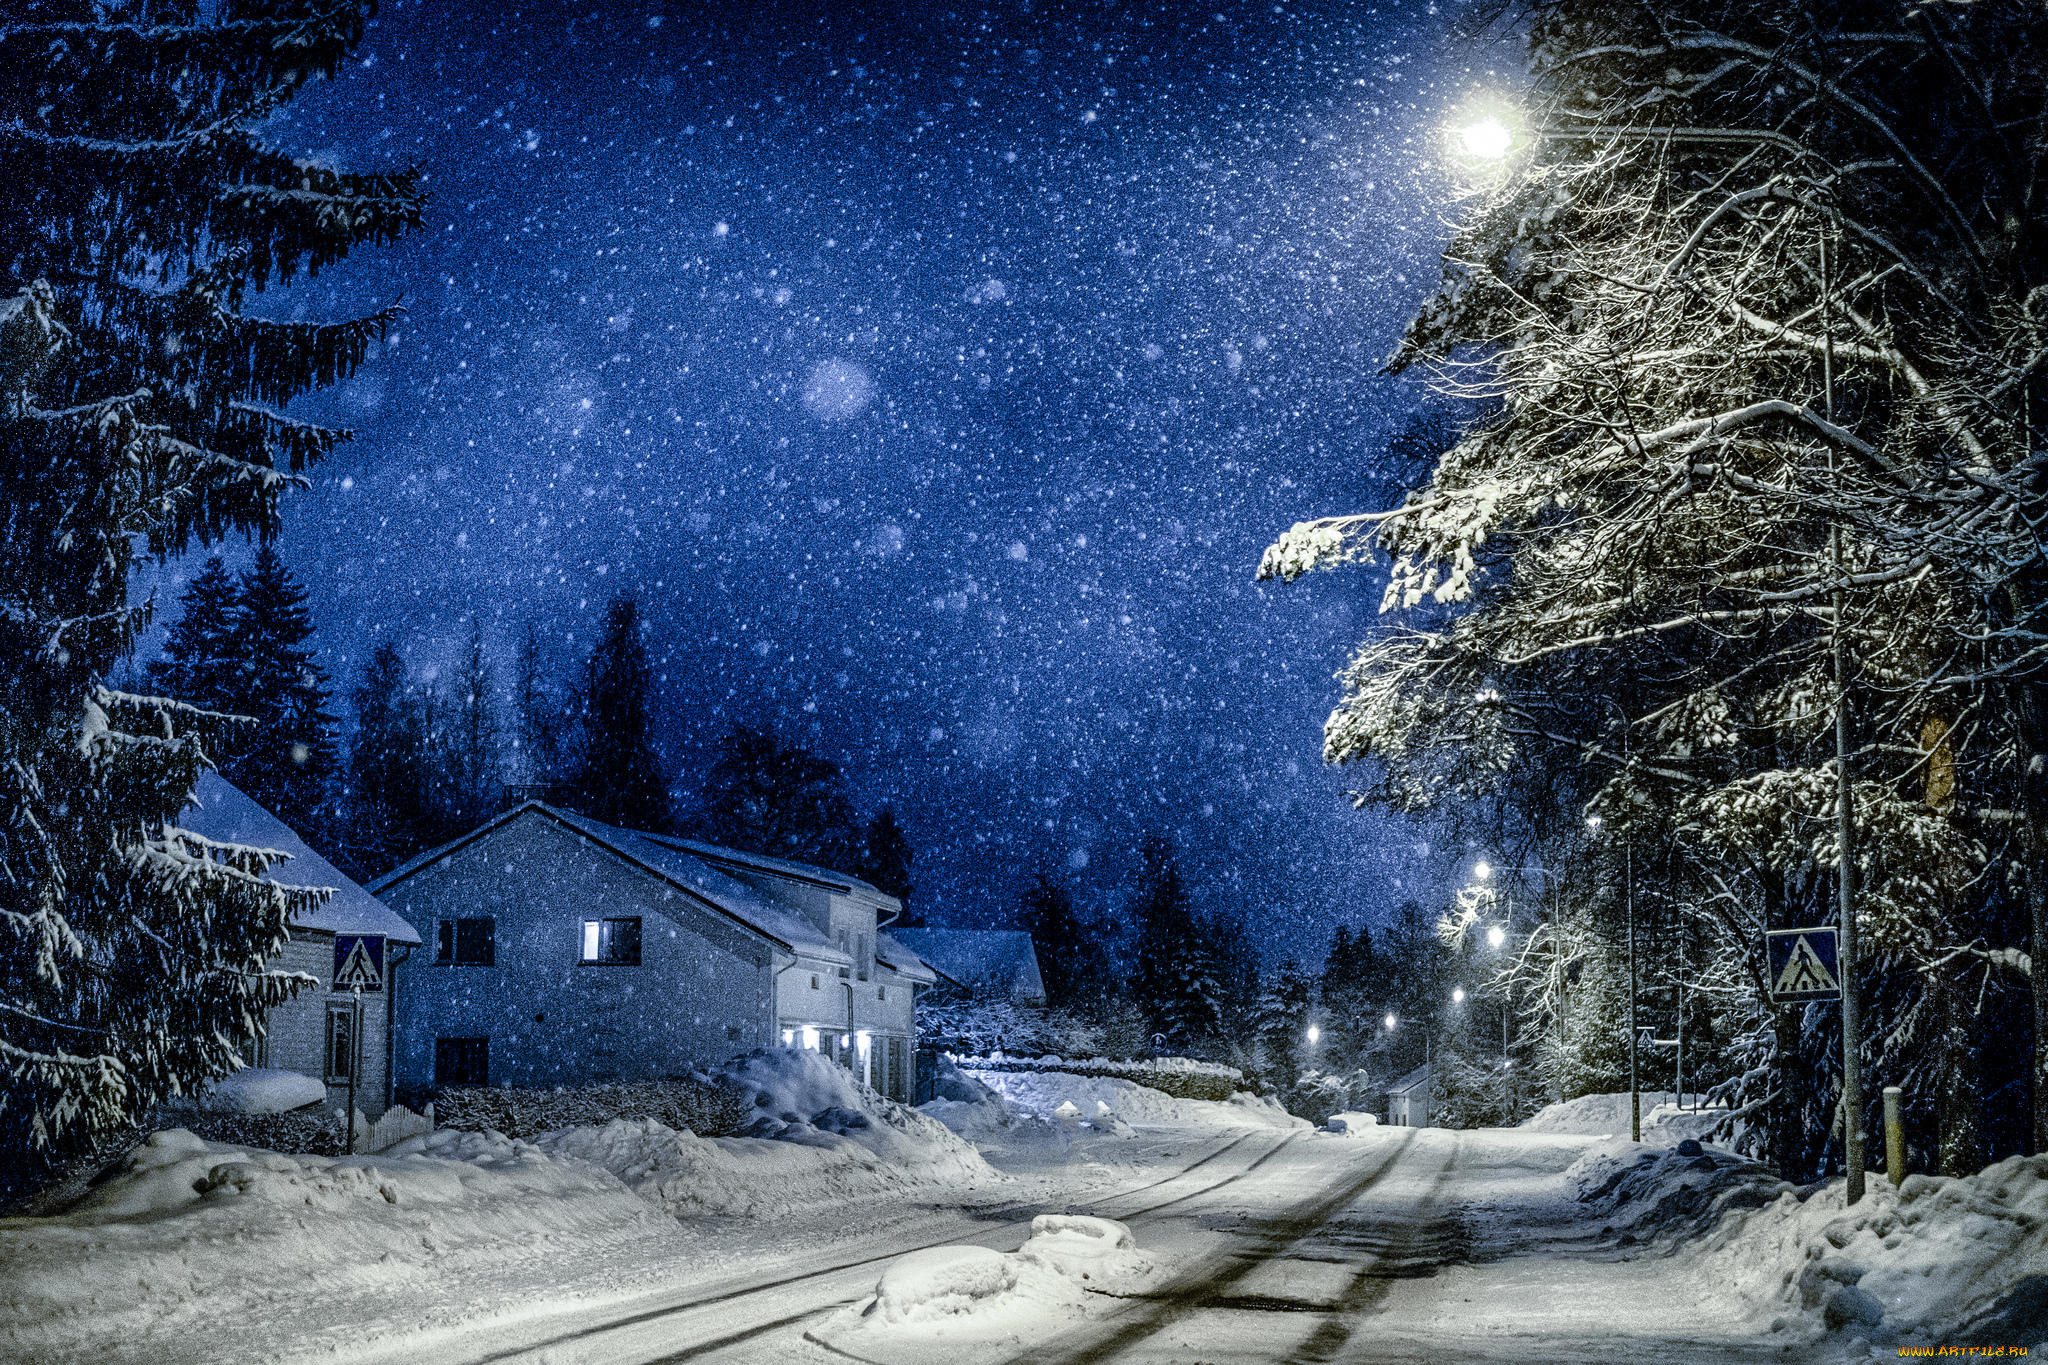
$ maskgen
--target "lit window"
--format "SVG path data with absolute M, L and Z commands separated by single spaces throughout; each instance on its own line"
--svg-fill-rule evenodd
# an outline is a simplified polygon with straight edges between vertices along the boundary
M 639 917 L 583 920 L 581 959 L 582 963 L 597 965 L 639 965 L 641 961 L 641 936 L 642 922 Z
M 792 1029 L 785 1029 L 781 1031 L 781 1039 L 784 1046 L 794 1046 L 795 1031 Z
M 815 1051 L 818 1047 L 819 1037 L 818 1029 L 813 1026 L 804 1026 L 801 1031 L 802 1037 L 802 1046 L 806 1049 Z

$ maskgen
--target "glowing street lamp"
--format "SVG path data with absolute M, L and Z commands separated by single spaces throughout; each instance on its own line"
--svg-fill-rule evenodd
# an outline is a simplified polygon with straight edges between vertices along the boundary
M 1384 1017 L 1384 1024 L 1387 1029 L 1392 1030 L 1398 1026 L 1398 1021 L 1397 1017 L 1394 1013 L 1390 1012 Z
M 1451 993 L 1451 997 L 1453 1004 L 1460 1005 L 1464 1002 L 1466 993 L 1462 987 L 1455 987 Z
M 1305 1035 L 1307 1043 L 1312 1047 L 1316 1046 L 1319 1042 L 1321 1031 L 1318 1026 L 1312 1023 L 1307 1027 Z
M 1465 155 L 1478 159 L 1497 160 L 1506 156 L 1512 148 L 1514 139 L 1512 131 L 1503 120 L 1495 116 L 1488 115 L 1476 118 L 1457 129 L 1458 142 Z
M 1506 938 L 1506 931 L 1503 926 L 1496 924 L 1488 928 L 1486 937 L 1489 946 L 1496 949 L 1502 947 Z
M 1482 859 L 1473 868 L 1475 878 L 1481 881 L 1489 880 L 1493 870 L 1491 866 L 1486 860 Z

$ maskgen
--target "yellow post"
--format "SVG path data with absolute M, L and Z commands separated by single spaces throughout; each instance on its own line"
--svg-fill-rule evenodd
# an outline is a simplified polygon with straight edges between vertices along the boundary
M 1906 1173 L 1903 1135 L 1900 1114 L 1901 1088 L 1896 1086 L 1888 1086 L 1883 1089 L 1883 1110 L 1888 1178 L 1895 1187 L 1902 1183 Z

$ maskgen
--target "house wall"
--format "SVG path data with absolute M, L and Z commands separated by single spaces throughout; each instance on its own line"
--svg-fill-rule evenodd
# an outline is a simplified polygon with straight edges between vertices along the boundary
M 302 988 L 294 997 L 275 1006 L 266 1013 L 266 1035 L 255 1056 L 259 1065 L 297 1072 L 320 1079 L 325 1079 L 326 1016 L 329 1004 L 350 1001 L 349 993 L 332 991 L 334 937 L 329 933 L 297 933 L 283 952 L 269 962 L 271 970 L 299 972 L 315 978 L 316 985 Z M 367 1117 L 376 1118 L 384 1112 L 389 1100 L 387 1059 L 389 1002 L 384 992 L 363 995 L 361 1015 L 361 1069 L 355 1102 Z M 328 1086 L 328 1103 L 338 1108 L 347 1105 L 347 1086 Z M 387 979 L 390 958 L 404 951 L 403 944 L 387 948 Z
M 591 844 L 538 811 L 519 816 L 385 891 L 383 900 L 416 927 L 425 943 L 405 967 L 406 985 L 397 998 L 399 1025 L 395 1081 L 402 1093 L 432 1086 L 438 1037 L 488 1037 L 490 1083 L 523 1087 L 656 1079 L 774 1042 L 776 1006 L 771 944 L 654 876 Z M 585 965 L 578 960 L 583 919 L 638 915 L 642 920 L 642 958 L 639 966 Z M 437 920 L 486 915 L 495 919 L 493 966 L 436 964 Z

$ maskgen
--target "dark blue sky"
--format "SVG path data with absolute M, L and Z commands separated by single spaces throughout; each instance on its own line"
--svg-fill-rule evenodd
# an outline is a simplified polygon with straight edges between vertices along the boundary
M 355 68 L 278 119 L 270 137 L 358 169 L 416 163 L 434 195 L 425 230 L 274 302 L 316 316 L 405 296 L 409 318 L 360 376 L 302 411 L 352 424 L 360 434 L 289 507 L 283 552 L 311 587 L 328 668 L 345 685 L 375 640 L 393 638 L 422 673 L 449 665 L 477 612 L 505 677 L 527 621 L 559 644 L 566 678 L 612 592 L 640 595 L 663 688 L 664 742 L 684 803 L 707 746 L 734 719 L 771 716 L 847 767 L 864 807 L 894 802 L 915 840 L 927 908 L 971 920 L 1001 910 L 1034 865 L 1069 867 L 1087 897 L 1105 904 L 1147 829 L 1179 839 L 1201 899 L 1257 916 L 1276 948 L 1317 950 L 1333 922 L 1375 918 L 1430 873 L 1413 834 L 1350 811 L 1317 752 L 1335 669 L 1372 621 L 1380 582 L 1369 572 L 1262 591 L 1250 579 L 1263 545 L 1294 519 L 1389 499 L 1379 451 L 1427 394 L 1374 373 L 1435 274 L 1452 202 L 1434 156 L 1438 128 L 1479 64 L 1447 47 L 1435 7 L 1401 4 L 870 6 L 448 6 L 387 3 Z

